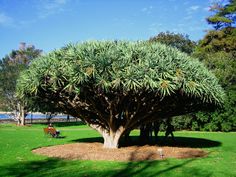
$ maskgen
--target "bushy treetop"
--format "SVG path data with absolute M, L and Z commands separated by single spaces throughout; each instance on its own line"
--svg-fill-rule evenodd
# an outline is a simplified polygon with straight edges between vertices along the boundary
M 208 71 L 203 64 L 187 55 L 167 46 L 157 43 L 137 42 L 115 41 L 91 41 L 77 44 L 70 44 L 63 48 L 52 52 L 47 55 L 43 56 L 32 62 L 29 69 L 23 73 L 18 83 L 18 95 L 22 97 L 33 96 L 39 96 L 40 94 L 50 92 L 49 94 L 61 92 L 72 93 L 80 95 L 86 87 L 90 85 L 102 93 L 110 93 L 117 92 L 127 94 L 130 92 L 138 94 L 141 90 L 154 93 L 161 99 L 168 96 L 174 95 L 177 93 L 201 100 L 202 102 L 218 104 L 223 103 L 223 91 L 214 75 Z
M 150 38 L 149 41 L 150 42 L 157 42 L 168 45 L 169 46 L 177 48 L 179 50 L 188 54 L 191 54 L 193 51 L 197 43 L 189 39 L 188 35 L 186 35 L 178 33 L 172 33 L 168 31 L 166 32 L 162 32 L 155 36 Z

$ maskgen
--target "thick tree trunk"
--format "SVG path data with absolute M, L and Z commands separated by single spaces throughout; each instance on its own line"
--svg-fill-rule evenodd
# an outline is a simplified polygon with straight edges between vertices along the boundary
M 25 110 L 23 105 L 21 105 L 20 108 L 20 113 L 21 125 L 25 125 Z
M 21 121 L 21 125 L 25 125 L 25 111 L 23 110 L 21 114 L 21 118 L 20 116 Z
M 21 119 L 19 118 L 17 118 L 17 125 L 21 125 Z
M 152 123 L 147 123 L 140 126 L 140 141 L 145 144 L 151 142 L 152 138 Z
M 111 130 L 104 129 L 100 127 L 95 125 L 89 124 L 89 126 L 93 128 L 99 132 L 102 136 L 104 140 L 104 142 L 103 147 L 106 148 L 118 148 L 119 144 L 119 141 L 121 137 L 123 132 L 124 132 L 124 127 L 121 127 L 116 130 L 115 131 L 110 129 Z
M 19 112 L 17 116 L 18 118 L 17 117 L 18 121 L 18 125 L 25 125 L 25 114 L 26 116 L 25 112 L 25 108 L 23 104 L 19 103 L 18 104 L 18 110 Z
M 113 136 L 108 134 L 109 133 L 104 133 L 103 136 L 104 140 L 104 144 L 103 147 L 106 148 L 118 148 L 119 144 L 119 140 L 121 135 L 118 133 L 117 133 L 114 135 Z

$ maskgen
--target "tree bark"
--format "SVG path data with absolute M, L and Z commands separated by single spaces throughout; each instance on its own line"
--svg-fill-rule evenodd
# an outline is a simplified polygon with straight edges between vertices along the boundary
M 24 127 L 25 123 L 25 112 L 24 108 L 22 108 L 21 112 L 20 116 L 21 114 L 20 120 L 21 118 L 21 125 L 23 125 Z
M 17 118 L 18 116 L 18 125 L 23 125 L 24 127 L 25 123 L 25 108 L 23 104 L 19 103 L 18 104 L 18 110 L 19 112 Z
M 106 148 L 118 148 L 119 144 L 119 141 L 122 133 L 119 131 L 107 133 L 107 131 L 104 131 L 103 134 L 104 143 L 103 147 Z
M 103 148 L 104 146 L 104 148 L 108 148 L 112 149 L 120 147 L 119 146 L 119 141 L 121 137 L 124 132 L 125 129 L 122 126 L 115 130 L 109 129 L 110 130 L 102 128 L 100 126 L 89 124 L 90 127 L 98 131 L 102 136 L 104 140 Z

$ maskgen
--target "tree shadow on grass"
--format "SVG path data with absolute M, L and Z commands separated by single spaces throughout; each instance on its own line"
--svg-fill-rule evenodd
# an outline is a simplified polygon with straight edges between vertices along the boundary
M 213 171 L 209 170 L 205 170 L 200 167 L 193 165 L 195 160 L 199 160 L 197 158 L 189 159 L 183 159 L 179 160 L 167 159 L 159 161 L 151 161 L 152 154 L 151 153 L 147 155 L 144 161 L 132 162 L 132 159 L 136 158 L 137 153 L 135 150 L 130 157 L 130 162 L 119 162 L 93 161 L 74 160 L 72 161 L 68 160 L 64 160 L 53 158 L 48 158 L 44 160 L 32 161 L 23 161 L 10 164 L 0 164 L 0 176 L 29 177 L 54 176 L 72 177 L 83 176 L 90 177 L 94 176 L 107 177 L 127 177 L 136 176 L 145 177 L 168 176 L 172 176 L 176 174 L 178 176 L 196 176 L 207 177 L 212 176 Z M 199 147 L 212 147 L 219 146 L 222 144 L 220 142 L 199 138 L 180 137 L 176 137 L 176 146 Z M 87 138 L 75 140 L 73 141 L 80 142 L 103 142 L 103 140 L 100 136 L 95 138 Z M 132 136 L 133 145 L 138 140 L 139 136 Z
M 63 165 L 64 163 L 58 159 L 48 159 L 46 160 L 38 161 L 20 162 L 13 164 L 4 166 L 0 166 L 0 176 L 12 176 L 16 177 L 31 176 L 42 176 L 47 174 L 50 170 L 58 167 Z
M 191 159 L 185 160 L 180 162 L 180 161 L 173 163 L 174 162 L 171 163 L 168 159 L 161 161 L 150 161 L 152 154 L 147 155 L 145 161 L 141 162 L 132 162 L 132 159 L 136 159 L 136 151 L 135 151 L 131 154 L 130 161 L 126 166 L 126 168 L 124 168 L 117 173 L 116 173 L 110 176 L 113 177 L 125 177 L 136 176 L 155 177 L 164 174 L 164 173 L 168 173 L 173 176 L 174 175 L 173 170 L 181 169 L 182 176 L 187 176 L 185 175 L 191 176 L 195 176 L 208 177 L 212 175 L 211 172 L 202 170 L 197 168 L 194 168 L 184 167 L 188 164 L 192 162 L 197 159 Z M 163 164 L 166 167 L 162 168 Z
M 147 145 L 145 144 L 152 145 L 164 146 L 181 147 L 200 148 L 205 148 L 216 147 L 221 146 L 221 142 L 205 139 L 201 138 L 183 137 L 175 137 L 175 138 L 174 142 L 171 138 L 164 139 L 166 138 L 163 136 L 158 137 L 158 142 L 156 143 L 153 141 L 144 144 L 144 143 L 139 140 L 139 136 L 132 136 L 131 135 L 130 140 L 128 143 L 123 140 L 125 139 L 121 139 L 120 143 L 120 147 L 132 146 L 133 145 L 138 146 Z M 71 141 L 76 142 L 99 142 L 103 143 L 103 138 L 101 137 L 94 137 L 92 138 L 84 138 L 73 140 Z
M 72 140 L 72 142 L 82 142 L 89 143 L 98 142 L 103 143 L 104 141 L 102 137 L 93 137 L 89 138 L 83 138 Z
M 195 159 L 182 160 L 176 161 L 162 160 L 164 161 L 148 161 L 150 154 L 146 158 L 147 161 L 136 162 L 118 163 L 110 162 L 105 162 L 106 166 L 104 168 L 104 161 L 93 161 L 91 164 L 87 161 L 74 161 L 62 160 L 53 158 L 49 158 L 45 160 L 22 162 L 18 162 L 13 164 L 9 164 L 4 166 L 0 164 L 0 176 L 28 177 L 51 176 L 75 177 L 84 176 L 88 177 L 92 176 L 107 177 L 127 177 L 136 176 L 155 177 L 164 174 L 166 176 L 175 174 L 177 169 L 179 176 L 196 176 L 207 177 L 212 175 L 210 171 L 205 171 L 202 169 L 194 167 L 188 164 L 192 163 Z M 134 151 L 131 158 L 135 157 L 136 152 Z
M 63 139 L 67 137 L 65 136 L 60 136 L 56 137 L 56 139 Z
M 159 142 L 156 144 L 163 146 L 183 147 L 198 148 L 204 148 L 217 147 L 221 146 L 222 143 L 218 141 L 211 140 L 202 138 L 184 137 L 175 137 L 175 140 L 173 140 L 170 138 L 165 139 L 165 137 L 163 136 L 159 138 Z
M 52 123 L 57 127 L 63 127 L 70 126 L 74 126 L 87 125 L 81 121 L 77 121 L 79 122 L 58 122 Z
M 72 126 L 76 126 L 87 125 L 81 121 L 77 121 L 79 122 L 52 122 L 55 127 L 65 127 Z M 36 124 L 40 124 L 46 126 L 49 124 L 46 122 L 44 123 L 34 123 Z
M 51 136 L 53 135 L 48 134 L 44 134 L 45 139 L 46 138 L 59 139 L 65 139 L 67 137 L 62 134 L 60 134 L 56 137 Z

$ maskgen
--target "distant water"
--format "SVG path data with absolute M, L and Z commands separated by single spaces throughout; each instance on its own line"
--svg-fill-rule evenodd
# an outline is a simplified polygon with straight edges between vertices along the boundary
M 42 118 L 45 119 L 49 117 L 45 114 L 28 114 L 26 117 L 26 119 L 32 119 L 30 118 L 34 119 L 38 119 Z M 9 119 L 12 118 L 8 115 L 10 114 L 0 114 L 0 119 Z M 51 118 L 67 118 L 67 115 L 56 115 Z M 72 118 L 72 116 L 69 117 Z
M 6 114 L 0 114 L 0 119 L 8 119 L 10 117 Z

